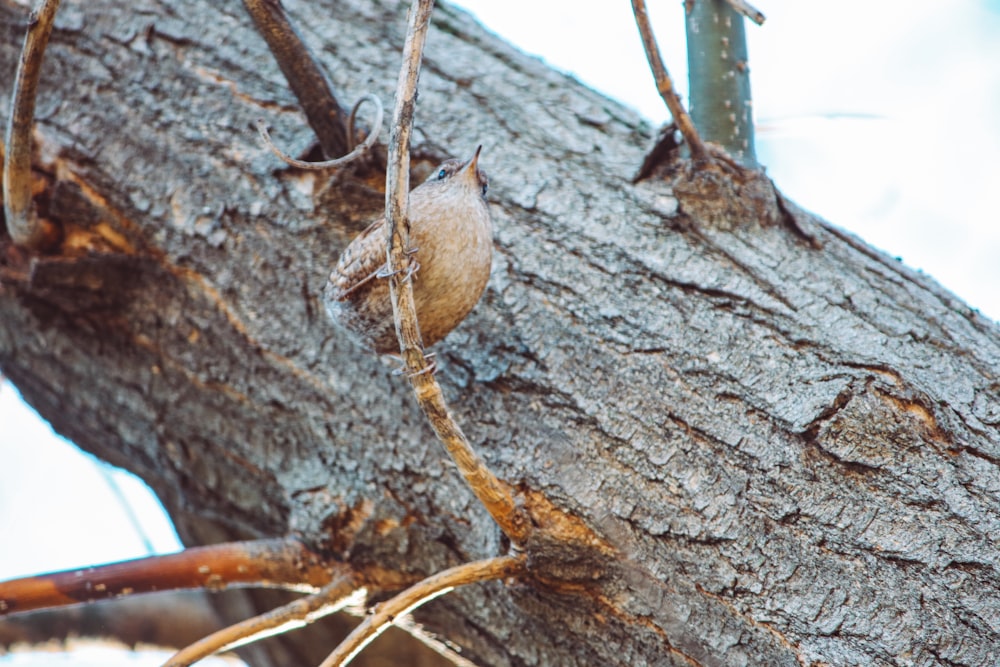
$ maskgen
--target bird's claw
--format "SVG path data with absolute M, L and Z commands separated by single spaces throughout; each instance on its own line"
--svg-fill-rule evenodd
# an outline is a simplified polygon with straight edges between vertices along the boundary
M 423 369 L 412 371 L 407 368 L 404 361 L 404 365 L 392 371 L 393 376 L 403 376 L 407 378 L 411 378 L 429 373 L 436 374 L 438 368 L 434 359 L 436 352 L 424 353 L 424 358 L 427 364 Z

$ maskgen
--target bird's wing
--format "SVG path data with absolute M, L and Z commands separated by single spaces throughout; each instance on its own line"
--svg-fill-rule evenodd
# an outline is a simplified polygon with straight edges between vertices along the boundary
M 385 219 L 380 217 L 364 230 L 345 248 L 329 278 L 330 283 L 333 288 L 333 299 L 344 300 L 353 292 L 377 277 L 378 273 L 385 267 L 386 263 L 384 231 Z

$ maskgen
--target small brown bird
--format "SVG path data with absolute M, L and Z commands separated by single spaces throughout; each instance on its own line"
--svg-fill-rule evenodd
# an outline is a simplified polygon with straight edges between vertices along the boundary
M 417 316 L 424 346 L 429 346 L 441 340 L 465 318 L 481 297 L 489 278 L 492 258 L 492 226 L 486 198 L 488 178 L 478 166 L 480 146 L 468 161 L 452 159 L 441 164 L 428 179 L 409 193 L 408 217 L 411 223 L 410 240 L 420 269 L 413 275 L 413 291 Z M 330 317 L 356 340 L 379 353 L 398 353 L 399 349 L 394 326 L 388 281 L 383 277 L 386 267 L 385 217 L 374 222 L 354 239 L 342 253 L 324 291 L 324 302 Z

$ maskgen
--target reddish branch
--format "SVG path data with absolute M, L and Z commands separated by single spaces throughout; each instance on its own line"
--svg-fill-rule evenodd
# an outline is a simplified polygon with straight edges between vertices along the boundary
M 351 573 L 346 565 L 332 564 L 310 551 L 299 541 L 291 539 L 273 539 L 190 548 L 179 553 L 46 574 L 0 582 L 0 615 L 120 597 L 140 593 L 194 588 L 216 590 L 235 585 L 274 587 L 313 592 L 336 578 Z

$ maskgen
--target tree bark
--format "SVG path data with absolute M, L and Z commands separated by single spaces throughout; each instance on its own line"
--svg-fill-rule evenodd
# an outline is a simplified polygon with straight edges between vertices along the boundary
M 581 521 L 617 550 L 615 560 L 579 593 L 496 583 L 462 589 L 430 604 L 418 617 L 481 665 L 991 664 L 1000 659 L 1000 336 L 995 326 L 923 275 L 802 211 L 789 211 L 821 248 L 782 226 L 735 219 L 725 230 L 694 220 L 661 181 L 630 184 L 654 135 L 650 127 L 623 107 L 511 48 L 458 11 L 443 5 L 435 11 L 421 83 L 414 151 L 418 170 L 483 143 L 496 235 L 494 270 L 487 293 L 470 318 L 437 347 L 440 378 L 461 425 L 497 474 L 518 489 L 523 503 L 549 503 Z M 295 533 L 352 561 L 424 573 L 505 551 L 500 535 L 453 470 L 393 366 L 335 337 L 318 301 L 327 274 L 352 233 L 382 208 L 380 184 L 345 173 L 328 182 L 278 165 L 248 128 L 263 115 L 282 144 L 305 150 L 311 138 L 280 73 L 238 2 L 64 2 L 49 47 L 39 92 L 36 164 L 47 184 L 39 205 L 68 232 L 60 255 L 28 257 L 3 239 L 0 292 L 0 369 L 55 428 L 85 449 L 144 478 L 163 499 L 187 544 Z M 389 104 L 403 39 L 405 6 L 392 1 L 288 2 L 289 11 L 345 102 L 372 90 Z M 12 73 L 23 34 L 24 9 L 0 3 L 2 66 Z

